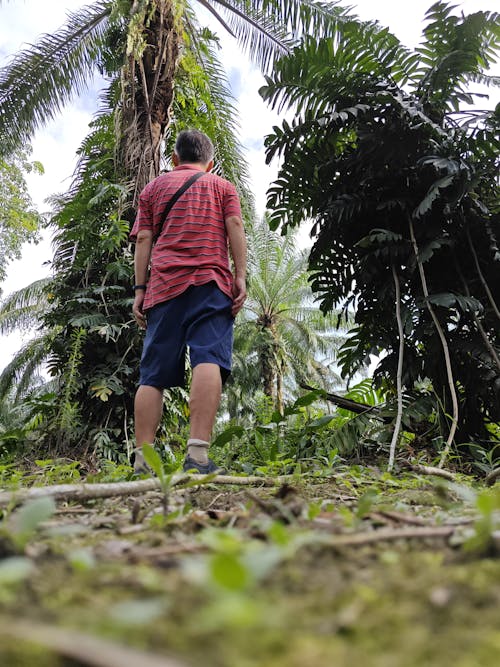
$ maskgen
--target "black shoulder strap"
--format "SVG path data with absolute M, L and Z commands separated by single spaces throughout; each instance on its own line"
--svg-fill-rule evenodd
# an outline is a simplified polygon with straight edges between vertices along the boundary
M 161 234 L 165 221 L 171 209 L 176 202 L 183 193 L 196 181 L 207 172 L 198 171 L 183 183 L 183 185 L 178 189 L 167 203 L 161 217 L 160 229 L 158 233 L 157 237 Z

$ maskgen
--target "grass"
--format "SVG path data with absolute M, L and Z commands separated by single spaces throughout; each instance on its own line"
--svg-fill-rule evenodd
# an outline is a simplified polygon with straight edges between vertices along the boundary
M 82 505 L 59 503 L 56 512 L 36 526 L 19 554 L 33 566 L 0 586 L 0 664 L 16 667 L 35 664 L 42 667 L 76 666 L 62 652 L 7 636 L 5 629 L 14 620 L 69 629 L 162 656 L 175 656 L 182 664 L 212 667 L 311 667 L 361 665 L 368 667 L 440 667 L 451 664 L 461 667 L 496 667 L 500 645 L 498 606 L 500 599 L 500 566 L 494 538 L 497 527 L 497 492 L 478 489 L 473 480 L 463 479 L 459 486 L 410 474 L 398 477 L 359 467 L 336 468 L 330 477 L 297 476 L 292 485 L 279 491 L 210 485 L 171 492 L 167 519 L 162 518 L 162 493 L 149 493 L 140 498 L 98 500 Z M 336 536 L 398 530 L 412 517 L 433 525 L 461 522 L 451 539 L 438 538 L 385 540 L 353 548 L 335 545 Z M 0 556 L 0 572 L 17 547 L 10 537 L 16 510 L 4 517 Z M 383 517 L 387 509 L 400 514 L 405 520 Z M 473 550 L 464 548 L 483 526 Z

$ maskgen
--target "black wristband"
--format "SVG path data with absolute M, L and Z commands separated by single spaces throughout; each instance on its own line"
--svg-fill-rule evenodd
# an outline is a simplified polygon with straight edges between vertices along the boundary
M 147 285 L 143 284 L 145 285 L 134 285 L 133 287 L 134 293 L 137 290 L 145 290 L 147 289 Z

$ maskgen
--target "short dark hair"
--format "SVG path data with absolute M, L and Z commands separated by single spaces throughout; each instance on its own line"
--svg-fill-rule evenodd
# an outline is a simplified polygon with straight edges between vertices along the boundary
M 179 159 L 180 163 L 198 163 L 207 164 L 214 158 L 214 147 L 212 142 L 209 137 L 200 131 L 195 129 L 185 130 L 180 132 L 176 140 L 174 151 Z

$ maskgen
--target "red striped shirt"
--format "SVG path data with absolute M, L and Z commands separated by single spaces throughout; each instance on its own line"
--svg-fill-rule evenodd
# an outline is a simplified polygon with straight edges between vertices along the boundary
M 172 207 L 161 231 L 161 217 L 167 203 L 174 194 L 198 169 L 192 165 L 180 165 L 171 172 L 162 174 L 147 185 L 140 195 L 138 213 L 130 235 L 132 241 L 136 240 L 138 232 L 142 230 L 151 230 L 154 238 L 158 237 L 152 251 L 150 275 L 143 305 L 145 310 L 179 295 L 192 285 L 201 285 L 214 280 L 220 289 L 232 299 L 233 278 L 230 266 L 225 221 L 228 216 L 241 216 L 240 201 L 234 185 L 216 175 L 208 173 L 191 185 Z

